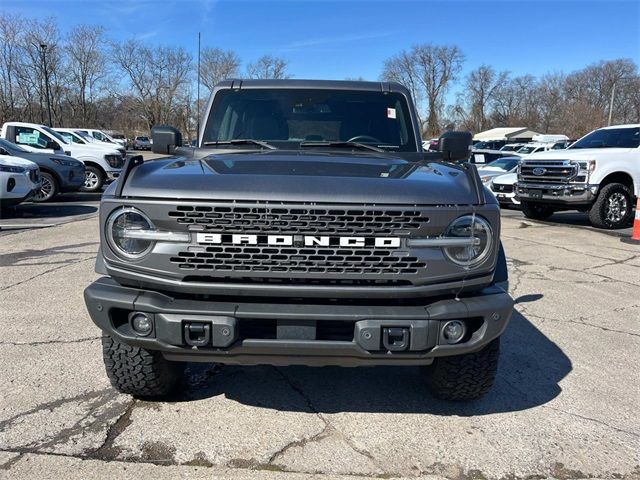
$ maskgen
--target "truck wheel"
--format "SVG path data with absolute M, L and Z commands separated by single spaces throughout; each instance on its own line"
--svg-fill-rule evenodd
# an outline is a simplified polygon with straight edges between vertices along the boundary
M 425 367 L 424 372 L 427 384 L 432 394 L 438 398 L 448 400 L 470 400 L 477 399 L 488 393 L 492 386 L 497 372 L 498 365 L 500 340 L 498 336 L 480 351 L 462 355 L 436 358 L 433 364 Z
M 56 196 L 59 190 L 57 181 L 53 175 L 47 172 L 41 172 L 42 182 L 42 186 L 40 190 L 32 199 L 35 202 L 46 202 L 50 200 Z
M 625 227 L 630 223 L 632 216 L 632 193 L 628 187 L 619 183 L 611 183 L 604 186 L 601 190 L 596 200 L 589 211 L 589 219 L 592 225 L 598 228 L 607 229 L 617 229 Z
M 183 364 L 166 360 L 160 352 L 147 350 L 143 348 L 131 346 L 120 342 L 108 336 L 102 337 L 103 358 L 107 374 L 111 383 L 119 392 L 142 398 L 155 398 L 164 397 L 175 391 L 183 369 Z
M 548 205 L 541 203 L 526 201 L 523 200 L 521 203 L 521 209 L 525 216 L 528 218 L 539 220 L 544 220 L 549 218 L 554 212 L 553 208 Z
M 102 187 L 104 183 L 104 175 L 102 171 L 98 168 L 94 166 L 87 166 L 85 170 L 85 181 L 81 191 L 86 192 L 94 192 L 99 191 Z

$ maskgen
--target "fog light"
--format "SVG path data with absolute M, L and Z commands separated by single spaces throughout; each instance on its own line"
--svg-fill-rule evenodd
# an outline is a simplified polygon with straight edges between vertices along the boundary
M 445 340 L 450 344 L 455 344 L 460 342 L 463 338 L 466 332 L 466 328 L 464 323 L 460 321 L 455 320 L 445 323 L 442 329 L 442 333 Z
M 147 314 L 143 313 L 135 313 L 131 318 L 131 325 L 134 331 L 140 336 L 147 336 L 152 332 L 153 328 L 153 323 L 151 319 Z

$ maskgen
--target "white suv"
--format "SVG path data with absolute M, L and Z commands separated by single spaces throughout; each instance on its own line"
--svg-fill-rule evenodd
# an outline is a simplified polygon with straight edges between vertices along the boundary
M 100 191 L 105 182 L 111 181 L 118 177 L 124 164 L 124 157 L 115 145 L 113 149 L 107 149 L 89 144 L 84 145 L 69 142 L 57 132 L 47 126 L 30 123 L 18 122 L 7 122 L 2 127 L 0 137 L 17 144 L 32 152 L 40 152 L 65 153 L 85 163 L 85 183 L 82 191 L 93 192 Z
M 0 209 L 11 207 L 31 198 L 41 190 L 42 182 L 38 165 L 33 162 L 18 157 L 7 155 L 0 155 Z

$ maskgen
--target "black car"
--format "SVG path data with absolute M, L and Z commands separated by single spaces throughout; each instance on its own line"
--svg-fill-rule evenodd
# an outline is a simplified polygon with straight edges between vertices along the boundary
M 0 155 L 10 155 L 26 159 L 35 163 L 39 166 L 42 177 L 42 187 L 39 193 L 33 197 L 33 201 L 40 202 L 45 202 L 50 200 L 55 197 L 58 193 L 77 191 L 84 185 L 85 175 L 85 167 L 82 162 L 66 155 L 62 155 L 50 153 L 30 152 L 15 144 L 4 139 L 0 139 Z

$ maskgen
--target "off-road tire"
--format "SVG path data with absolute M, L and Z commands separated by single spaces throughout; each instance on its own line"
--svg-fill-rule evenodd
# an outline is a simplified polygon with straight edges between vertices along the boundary
M 521 209 L 524 215 L 528 218 L 539 220 L 545 220 L 549 218 L 554 212 L 552 207 L 543 203 L 526 201 L 522 200 L 521 203 Z
M 423 372 L 431 394 L 438 398 L 448 400 L 462 401 L 478 399 L 488 393 L 492 387 L 497 373 L 500 347 L 500 338 L 498 337 L 478 352 L 455 356 L 436 358 L 433 364 L 425 367 Z
M 591 224 L 595 227 L 605 229 L 617 229 L 626 227 L 630 224 L 633 214 L 633 195 L 630 189 L 623 184 L 617 183 L 611 183 L 604 186 L 600 191 L 596 200 L 589 211 L 589 219 Z M 610 198 L 618 193 L 626 198 L 626 212 L 619 221 L 612 221 L 607 218 L 607 206 Z
M 51 174 L 47 172 L 40 172 L 43 179 L 43 183 L 47 181 L 50 188 L 47 195 L 43 195 L 42 189 L 37 195 L 33 197 L 32 201 L 39 203 L 46 202 L 52 200 L 59 192 L 59 188 L 58 183 L 55 177 Z
M 85 182 L 81 188 L 81 191 L 86 192 L 96 192 L 100 191 L 105 181 L 105 175 L 101 169 L 94 166 L 90 165 L 85 168 L 85 174 L 90 174 L 95 175 L 96 182 L 89 186 L 87 184 L 87 180 L 85 177 Z
M 143 348 L 128 345 L 120 342 L 108 336 L 104 336 L 102 340 L 103 358 L 108 378 L 113 386 L 120 392 L 136 397 L 149 399 L 166 397 L 175 391 L 181 377 L 184 364 L 177 362 L 172 362 L 165 359 L 160 352 L 147 350 Z

